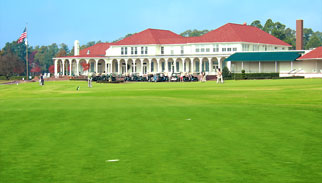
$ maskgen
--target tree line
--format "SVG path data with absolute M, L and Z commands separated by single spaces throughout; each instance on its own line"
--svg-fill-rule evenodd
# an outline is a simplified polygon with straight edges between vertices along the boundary
M 64 43 L 57 45 L 55 42 L 50 45 L 46 46 L 28 46 L 28 54 L 29 68 L 31 73 L 35 75 L 44 72 L 48 72 L 53 69 L 49 69 L 53 64 L 52 58 L 56 57 L 69 56 L 74 56 L 74 48 L 69 49 L 68 45 Z M 10 43 L 8 41 L 5 46 L 0 50 L 0 75 L 10 76 L 15 75 L 25 75 L 26 57 L 26 45 L 21 43 L 19 45 L 16 40 Z M 249 25 L 257 27 L 262 30 L 286 42 L 293 47 L 290 49 L 295 49 L 296 39 L 296 33 L 294 29 L 288 28 L 283 24 L 279 22 L 274 22 L 270 19 L 268 19 L 263 26 L 259 20 L 254 21 Z M 310 28 L 303 28 L 304 37 L 304 48 L 308 49 L 317 47 L 322 46 L 322 32 L 317 31 L 315 32 Z M 179 35 L 186 37 L 191 37 L 200 36 L 207 33 L 212 30 L 200 30 L 195 29 L 191 30 L 186 30 Z M 98 43 L 102 43 L 102 41 L 91 41 L 87 43 L 80 46 L 80 50 L 94 45 Z M 135 34 L 136 33 L 131 33 L 111 42 L 116 42 L 120 40 Z

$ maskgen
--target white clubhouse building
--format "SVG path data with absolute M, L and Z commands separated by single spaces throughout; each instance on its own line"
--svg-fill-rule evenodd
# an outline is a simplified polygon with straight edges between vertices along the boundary
M 163 72 L 176 73 L 194 73 L 205 72 L 209 75 L 215 75 L 218 68 L 222 68 L 224 64 L 233 72 L 239 72 L 244 69 L 248 72 L 289 72 L 292 70 L 294 58 L 283 60 L 289 62 L 288 64 L 282 63 L 279 59 L 253 62 L 247 62 L 247 60 L 240 62 L 231 61 L 226 59 L 235 53 L 245 52 L 249 53 L 258 52 L 289 52 L 290 45 L 265 32 L 258 28 L 244 24 L 235 24 L 229 23 L 198 37 L 183 37 L 173 32 L 167 30 L 151 29 L 147 29 L 114 43 L 99 43 L 83 50 L 79 50 L 79 43 L 76 39 L 74 46 L 74 56 L 70 56 L 53 58 L 55 67 L 55 77 L 67 75 L 72 76 L 87 75 L 88 71 L 83 71 L 82 63 L 89 64 L 89 72 L 113 74 L 130 74 L 135 73 L 140 75 L 144 75 L 150 73 L 159 73 Z M 301 52 L 296 51 L 297 55 L 305 52 Z

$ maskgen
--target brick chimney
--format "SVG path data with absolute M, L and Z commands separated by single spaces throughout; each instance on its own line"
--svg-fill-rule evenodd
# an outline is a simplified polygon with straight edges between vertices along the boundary
M 303 50 L 303 20 L 296 20 L 296 50 Z

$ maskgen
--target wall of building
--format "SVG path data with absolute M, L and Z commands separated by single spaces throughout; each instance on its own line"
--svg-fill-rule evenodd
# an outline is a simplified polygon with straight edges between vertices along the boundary
M 280 62 L 279 65 L 279 69 L 280 73 L 287 73 L 291 71 L 292 70 L 291 67 L 291 62 Z
M 296 69 L 300 72 L 305 73 L 320 73 L 322 68 L 322 64 L 321 60 L 320 62 L 316 60 L 306 60 L 304 61 L 300 61 L 294 62 L 294 69 Z
M 261 74 L 262 73 L 266 73 L 275 72 L 275 62 L 262 62 L 261 61 L 260 66 L 259 65 L 259 62 L 232 62 L 231 71 L 235 73 L 241 73 L 241 69 L 242 71 L 244 69 L 246 73 L 257 73 L 259 72 L 259 66 L 260 67 Z M 277 72 L 279 67 L 277 63 Z
M 275 62 L 261 62 L 261 72 L 266 73 L 276 72 L 275 71 Z
M 264 44 L 242 43 L 197 43 L 193 44 L 189 43 L 187 44 L 177 44 L 155 45 L 142 45 L 120 46 L 111 46 L 106 52 L 106 56 L 128 56 L 135 55 L 142 56 L 141 51 L 141 47 L 148 47 L 148 54 L 142 54 L 145 55 L 150 55 L 148 56 L 157 55 L 161 55 L 161 48 L 163 47 L 164 51 L 163 55 L 183 55 L 202 54 L 206 55 L 215 54 L 231 54 L 235 52 L 248 51 L 261 51 L 288 50 L 288 47 L 284 46 L 270 45 Z M 127 55 L 121 54 L 121 50 L 122 46 L 123 48 L 127 47 Z M 137 47 L 137 54 L 131 54 L 131 47 Z

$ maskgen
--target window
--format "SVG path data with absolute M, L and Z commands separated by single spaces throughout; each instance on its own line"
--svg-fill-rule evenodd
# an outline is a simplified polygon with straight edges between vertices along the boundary
M 265 51 L 267 51 L 267 45 L 265 45 L 264 48 Z
M 275 50 L 279 49 L 277 48 L 279 47 L 275 47 Z
M 213 52 L 219 52 L 219 48 L 213 48 Z
M 134 52 L 134 47 L 131 47 L 131 53 L 133 56 Z
M 148 47 L 145 47 L 145 54 L 148 54 Z
M 88 56 L 90 54 L 90 50 L 88 50 L 87 53 Z
M 210 48 L 206 48 L 206 52 L 210 52 Z
M 233 48 L 233 51 L 237 51 L 237 48 Z
M 125 55 L 127 55 L 127 47 L 125 47 Z
M 125 48 L 121 47 L 121 55 L 125 54 L 124 53 L 124 49 Z
M 205 52 L 205 48 L 201 48 L 201 52 Z
M 161 47 L 161 54 L 164 54 L 164 47 Z
M 137 55 L 138 54 L 137 47 L 135 47 L 135 54 Z
M 94 72 L 94 62 L 91 62 L 90 65 L 90 72 Z
M 144 54 L 144 47 L 141 47 L 141 54 Z
M 171 71 L 172 63 L 173 62 L 168 62 L 168 71 Z
M 174 50 L 171 50 L 171 55 L 173 55 L 174 54 Z
M 218 44 L 214 44 L 216 45 L 213 45 L 213 52 L 219 52 L 219 48 Z
M 184 48 L 185 47 L 181 46 L 181 54 L 184 54 Z
M 253 51 L 259 51 L 259 45 L 253 45 Z
M 231 52 L 231 48 L 227 48 L 227 51 L 230 52 Z
M 200 49 L 198 48 L 196 48 L 196 52 L 200 52 Z
M 226 52 L 226 48 L 222 48 L 222 52 Z
M 242 47 L 243 51 L 249 51 L 249 45 L 248 44 L 244 44 L 242 45 L 243 49 Z

